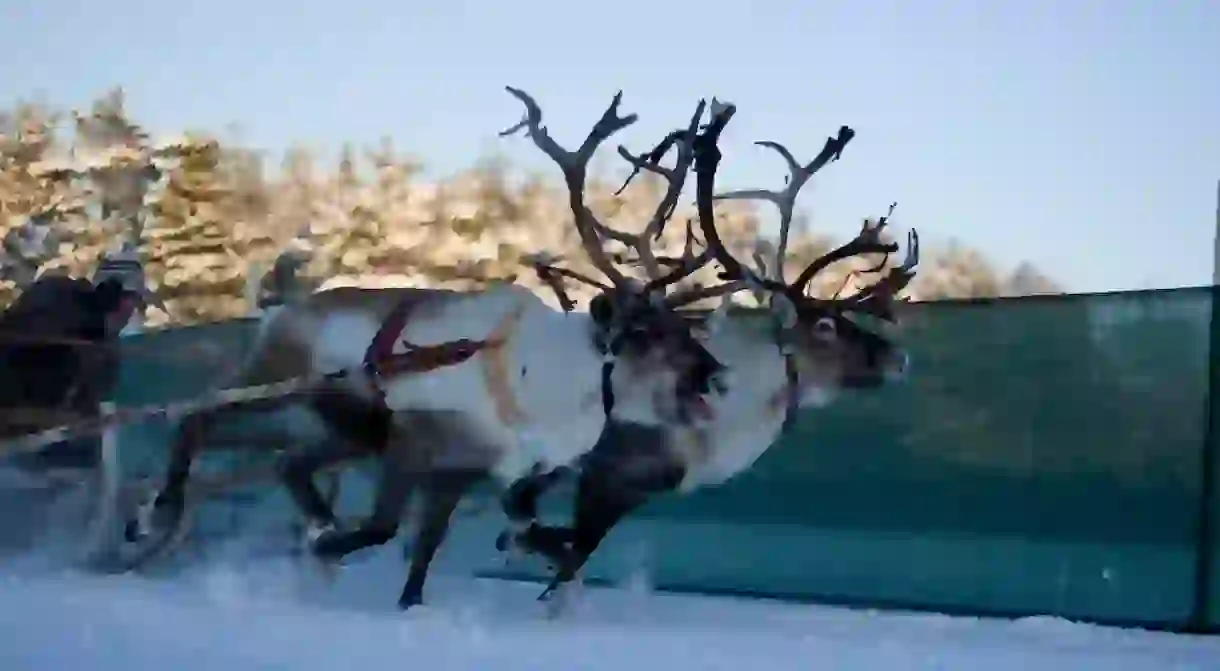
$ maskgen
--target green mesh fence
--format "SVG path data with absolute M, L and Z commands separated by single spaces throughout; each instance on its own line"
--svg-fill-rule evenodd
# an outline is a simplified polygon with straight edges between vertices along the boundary
M 590 577 L 617 581 L 645 560 L 656 587 L 977 613 L 1058 615 L 1100 621 L 1173 626 L 1220 624 L 1220 585 L 1200 579 L 1199 561 L 1220 572 L 1219 552 L 1199 552 L 1205 454 L 1209 448 L 1210 289 L 918 305 L 911 309 L 904 324 L 914 366 L 909 381 L 884 391 L 843 397 L 829 409 L 805 413 L 793 434 L 771 449 L 754 468 L 724 487 L 658 501 L 615 530 L 589 568 Z M 168 356 L 191 343 L 208 342 L 231 353 L 234 365 L 254 334 L 249 321 L 134 337 L 120 395 L 123 403 L 181 398 L 199 391 L 219 373 L 212 359 Z M 132 462 L 156 461 L 168 433 L 163 424 L 125 429 L 124 451 L 143 453 Z M 489 547 L 500 520 L 489 516 L 477 521 L 482 545 Z M 564 516 L 566 491 L 560 490 L 547 503 L 548 514 Z M 1210 543 L 1220 538 L 1214 519 Z M 1220 469 L 1209 474 L 1220 487 Z M 1201 584 L 1211 592 L 1196 598 Z

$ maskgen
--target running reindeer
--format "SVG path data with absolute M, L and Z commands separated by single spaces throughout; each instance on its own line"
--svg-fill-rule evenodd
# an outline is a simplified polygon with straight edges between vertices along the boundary
M 298 302 L 267 308 L 257 342 L 241 370 L 222 387 L 236 389 L 298 379 L 315 380 L 290 394 L 212 408 L 185 416 L 178 427 L 164 484 L 127 524 L 126 539 L 147 544 L 150 556 L 170 542 L 185 513 L 190 466 L 198 453 L 210 449 L 207 432 L 223 418 L 246 412 L 294 413 L 314 423 L 311 448 L 285 452 L 279 459 L 281 478 L 308 521 L 308 538 L 313 555 L 331 562 L 362 548 L 385 543 L 396 535 L 405 503 L 416 486 L 424 491 L 424 510 L 400 607 L 420 604 L 429 562 L 445 537 L 453 510 L 470 487 L 490 477 L 506 485 L 529 475 L 569 465 L 594 446 L 608 417 L 642 427 L 675 424 L 723 389 L 718 377 L 721 366 L 691 334 L 688 323 L 661 301 L 667 287 L 698 270 L 710 257 L 652 274 L 644 284 L 623 275 L 603 249 L 605 228 L 584 203 L 587 166 L 601 143 L 636 120 L 636 115 L 619 116 L 620 92 L 576 151 L 563 150 L 540 125 L 541 110 L 524 91 L 507 89 L 527 107 L 522 124 L 561 166 L 576 227 L 589 260 L 610 280 L 588 314 L 555 311 L 527 288 L 508 284 L 466 293 L 440 290 L 336 288 L 315 293 Z M 382 468 L 371 516 L 357 528 L 344 531 L 311 479 L 319 470 L 365 456 L 377 456 Z M 660 233 L 680 194 L 694 151 L 687 146 L 656 214 L 634 241 L 649 259 L 649 242 Z M 685 137 L 693 138 L 707 105 L 700 102 Z
M 730 371 L 732 383 L 709 416 L 689 426 L 643 426 L 616 418 L 609 423 L 598 445 L 573 469 L 579 472 L 572 528 L 538 525 L 536 499 L 565 472 L 561 470 L 535 475 L 518 483 L 504 499 L 505 510 L 516 526 L 502 534 L 496 544 L 502 551 L 512 546 L 544 555 L 558 570 L 540 600 L 571 581 L 617 522 L 647 501 L 665 493 L 718 485 L 749 468 L 776 440 L 800 408 L 827 405 L 839 390 L 875 388 L 904 374 L 909 356 L 884 328 L 893 325 L 895 296 L 912 279 L 918 260 L 918 235 L 910 230 L 907 258 L 875 283 L 851 297 L 826 300 L 807 295 L 806 288 L 815 277 L 836 262 L 863 255 L 883 255 L 880 263 L 864 272 L 880 272 L 899 245 L 881 240 L 889 215 L 872 224 L 866 221 L 857 237 L 810 263 L 791 284 L 784 280 L 783 269 L 795 201 L 803 185 L 830 161 L 837 160 L 855 132 L 843 126 L 812 161 L 802 166 L 782 144 L 758 142 L 782 155 L 791 173 L 784 191 L 747 190 L 715 195 L 715 175 L 721 156 L 712 132 L 701 134 L 694 143 L 698 215 L 707 250 L 723 267 L 724 284 L 675 293 L 667 298 L 667 306 L 676 309 L 704 298 L 725 297 L 722 307 L 705 319 L 707 348 Z M 760 253 L 755 255 L 757 273 L 734 257 L 720 239 L 714 220 L 713 201 L 730 199 L 760 199 L 776 204 L 781 216 L 780 239 L 770 276 Z M 728 295 L 747 289 L 766 302 L 768 321 L 763 328 L 754 320 L 727 320 Z M 652 154 L 653 160 L 665 152 L 668 138 Z

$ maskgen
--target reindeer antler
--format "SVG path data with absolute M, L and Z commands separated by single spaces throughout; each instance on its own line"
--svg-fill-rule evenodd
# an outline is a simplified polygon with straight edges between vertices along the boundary
M 599 145 L 615 133 L 635 122 L 639 118 L 634 113 L 621 118 L 618 113 L 623 93 L 619 91 L 579 148 L 573 152 L 562 147 L 549 134 L 542 122 L 542 110 L 532 96 L 522 90 L 505 86 L 508 92 L 522 102 L 526 110 L 521 121 L 500 133 L 503 138 L 524 129 L 537 147 L 555 162 L 561 168 L 569 194 L 569 203 L 582 244 L 594 265 L 617 287 L 627 287 L 627 280 L 614 265 L 604 250 L 599 234 L 604 227 L 596 219 L 584 201 L 584 192 L 588 165 Z
M 893 321 L 892 307 L 895 296 L 913 279 L 919 259 L 919 240 L 917 230 L 911 229 L 908 233 L 907 253 L 902 263 L 890 269 L 886 276 L 855 295 L 846 298 L 839 301 L 848 309 L 868 313 L 885 320 Z M 885 258 L 881 263 L 866 272 L 876 272 L 885 266 Z M 881 219 L 876 228 L 882 227 L 888 216 Z M 889 210 L 892 214 L 893 205 Z
M 633 171 L 619 190 L 620 193 L 641 170 L 661 176 L 667 182 L 667 189 L 647 224 L 639 234 L 631 234 L 611 228 L 597 219 L 586 206 L 583 194 L 587 165 L 598 145 L 614 133 L 636 121 L 636 114 L 619 117 L 617 111 L 622 95 L 620 91 L 577 152 L 566 151 L 552 139 L 541 124 L 541 110 L 532 97 L 520 90 L 508 87 L 508 91 L 524 103 L 526 111 L 522 121 L 501 133 L 504 137 L 525 128 L 536 145 L 561 166 L 570 195 L 570 203 L 583 244 L 594 264 L 619 288 L 626 286 L 625 276 L 614 267 L 615 258 L 605 252 L 603 244 L 604 239 L 613 239 L 634 250 L 649 279 L 642 292 L 646 294 L 658 292 L 692 274 L 712 259 L 711 251 L 696 255 L 693 251 L 693 231 L 688 224 L 688 238 L 682 259 L 655 256 L 651 242 L 660 238 L 668 221 L 673 215 L 690 169 L 695 162 L 695 144 L 702 139 L 715 145 L 721 131 L 736 109 L 733 105 L 712 100 L 712 118 L 701 135 L 700 124 L 707 108 L 706 101 L 700 100 L 686 127 L 672 132 L 652 150 L 636 155 L 620 145 L 617 153 L 633 166 Z M 601 285 L 577 273 L 548 264 L 532 263 L 541 278 L 554 288 L 560 274 L 605 289 Z M 679 150 L 673 167 L 661 166 L 660 161 L 674 146 Z
M 714 200 L 762 200 L 773 203 L 780 212 L 780 238 L 775 260 L 774 279 L 784 283 L 783 268 L 787 251 L 791 223 L 798 194 L 808 180 L 830 162 L 840 158 L 843 150 L 855 135 L 855 131 L 847 126 L 841 126 L 836 137 L 828 137 L 822 150 L 814 159 L 804 166 L 800 165 L 789 150 L 782 144 L 772 141 L 757 141 L 755 145 L 771 149 L 780 154 L 785 161 L 790 172 L 784 191 L 777 191 L 758 189 L 733 191 L 715 196 Z
M 666 274 L 651 249 L 652 242 L 660 238 L 669 219 L 675 210 L 689 170 L 693 162 L 693 145 L 707 102 L 700 100 L 687 127 L 670 133 L 665 139 L 650 151 L 635 156 L 623 146 L 618 147 L 618 154 L 633 167 L 633 171 L 619 190 L 620 193 L 641 170 L 658 175 L 666 181 L 667 189 L 644 230 L 635 236 L 603 226 L 599 229 L 603 236 L 613 239 L 636 250 L 639 260 L 650 280 L 648 290 L 656 290 L 694 272 L 699 266 L 690 267 L 685 263 L 678 265 L 675 271 Z M 674 145 L 678 148 L 675 164 L 671 169 L 663 166 L 659 163 Z
M 722 156 L 718 144 L 719 135 L 735 112 L 735 107 L 730 104 L 720 105 L 714 100 L 713 120 L 703 134 L 696 139 L 694 146 L 694 159 L 697 176 L 696 189 L 696 203 L 699 222 L 706 241 L 705 255 L 717 259 L 725 269 L 721 276 L 729 281 L 721 285 L 709 287 L 698 287 L 669 297 L 670 304 L 676 307 L 709 298 L 731 294 L 746 288 L 763 288 L 784 290 L 784 286 L 760 276 L 735 259 L 724 244 L 715 226 L 714 202 L 717 198 L 715 191 L 715 176 Z
M 701 144 L 715 147 L 723 130 L 736 111 L 735 106 L 713 98 L 711 102 L 711 117 L 700 133 L 700 122 L 707 104 L 701 99 L 687 127 L 670 133 L 650 151 L 635 155 L 623 147 L 619 147 L 619 154 L 632 165 L 633 170 L 617 193 L 621 193 L 640 171 L 646 171 L 659 175 L 666 180 L 668 188 L 649 223 L 639 235 L 631 235 L 602 226 L 603 234 L 635 249 L 638 255 L 634 260 L 643 266 L 650 279 L 645 288 L 646 292 L 658 292 L 690 275 L 714 258 L 710 248 L 696 255 L 694 251 L 695 239 L 692 220 L 688 220 L 682 258 L 657 256 L 652 252 L 651 243 L 661 237 L 665 225 L 673 213 L 691 167 L 698 167 L 697 153 Z M 660 162 L 675 145 L 679 149 L 674 168 L 663 167 Z M 624 263 L 633 260 L 623 257 Z
M 730 280 L 727 284 L 707 289 L 682 297 L 684 302 L 730 293 L 745 287 L 771 290 L 793 301 L 811 301 L 803 292 L 813 277 L 837 261 L 870 253 L 885 254 L 881 262 L 866 272 L 878 272 L 884 267 L 889 255 L 897 251 L 897 243 L 884 243 L 879 236 L 896 204 L 873 225 L 866 221 L 859 234 L 852 240 L 813 261 L 790 285 L 785 283 L 783 271 L 796 199 L 802 187 L 827 164 L 840 158 L 843 150 L 856 134 L 850 127 L 841 126 L 836 137 L 828 137 L 822 149 L 814 159 L 802 166 L 784 145 L 771 141 L 761 141 L 754 144 L 771 149 L 782 156 L 790 169 L 786 188 L 782 191 L 751 189 L 712 195 L 714 185 L 710 176 L 704 179 L 704 172 L 713 172 L 720 158 L 719 151 L 712 146 L 696 154 L 697 169 L 700 173 L 699 200 L 700 221 L 709 248 L 724 267 L 723 278 Z M 712 200 L 763 200 L 774 204 L 780 212 L 780 240 L 775 256 L 775 265 L 769 278 L 756 273 L 733 257 L 716 232 Z M 918 234 L 910 230 L 907 260 L 875 285 L 851 298 L 833 301 L 846 308 L 889 317 L 888 303 L 910 280 L 918 260 Z M 762 274 L 766 272 L 764 260 L 756 253 L 756 260 Z
M 545 252 L 525 254 L 521 259 L 522 263 L 533 268 L 539 279 L 552 289 L 560 303 L 561 307 L 565 312 L 569 312 L 575 307 L 575 303 L 568 294 L 563 283 L 564 276 L 605 291 L 612 289 L 584 274 L 556 265 L 562 259 Z

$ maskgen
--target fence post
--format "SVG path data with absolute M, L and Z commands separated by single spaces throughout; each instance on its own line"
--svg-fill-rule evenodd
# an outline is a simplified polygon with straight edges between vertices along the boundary
M 1217 468 L 1217 438 L 1220 434 L 1220 414 L 1216 410 L 1215 395 L 1220 389 L 1220 303 L 1220 180 L 1217 184 L 1212 285 L 1209 292 L 1208 381 L 1206 396 L 1204 438 L 1201 446 L 1199 499 L 1196 520 L 1195 582 L 1192 607 L 1188 628 L 1196 632 L 1215 631 L 1217 623 L 1212 622 L 1211 602 L 1215 581 L 1214 569 L 1216 554 L 1216 530 L 1217 484 L 1220 474 Z

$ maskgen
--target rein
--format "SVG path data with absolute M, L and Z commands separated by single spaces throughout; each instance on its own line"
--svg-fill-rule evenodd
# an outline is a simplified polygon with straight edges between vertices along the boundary
M 183 401 L 122 408 L 94 417 L 85 418 L 21 436 L 0 441 L 0 456 L 29 452 L 50 444 L 102 432 L 113 426 L 157 418 L 169 419 L 185 414 L 279 397 L 286 398 L 308 392 L 319 382 L 344 378 L 358 369 L 345 369 L 337 371 L 292 378 L 278 382 L 235 389 L 220 390 L 205 397 Z M 374 382 L 379 376 L 428 371 L 466 361 L 482 350 L 494 351 L 501 348 L 508 338 L 502 334 L 476 341 L 465 339 L 428 346 L 409 345 L 410 351 L 400 354 L 392 353 L 394 340 L 408 320 L 412 306 L 399 304 L 387 319 L 367 349 L 363 368 L 366 374 L 373 370 Z M 799 377 L 793 356 L 781 345 L 788 383 L 782 392 L 784 399 L 774 398 L 773 403 L 786 402 L 783 430 L 788 429 L 794 421 L 799 394 Z M 603 408 L 613 405 L 613 395 L 609 387 L 609 374 L 613 366 L 613 359 L 603 362 Z
M 395 341 L 407 323 L 414 306 L 408 301 L 402 301 L 394 309 L 381 326 L 368 347 L 361 367 L 298 377 L 262 385 L 217 391 L 205 397 L 186 401 L 116 409 L 112 412 L 71 422 L 32 433 L 0 441 L 0 457 L 33 451 L 54 443 L 86 436 L 105 431 L 113 426 L 161 417 L 169 419 L 185 414 L 275 398 L 286 398 L 308 393 L 320 382 L 343 379 L 363 369 L 380 404 L 385 405 L 384 391 L 379 383 L 383 378 L 404 374 L 427 372 L 464 362 L 480 352 L 498 350 L 508 341 L 507 328 L 521 312 L 512 313 L 491 337 L 480 340 L 460 339 L 435 345 L 419 346 L 403 341 L 408 351 L 401 353 L 393 353 Z M 512 398 L 502 399 L 508 392 L 499 383 L 489 385 L 498 403 L 514 408 Z

